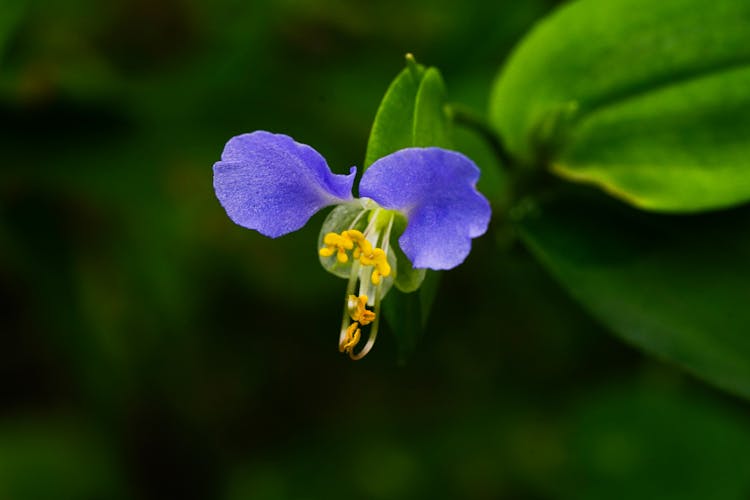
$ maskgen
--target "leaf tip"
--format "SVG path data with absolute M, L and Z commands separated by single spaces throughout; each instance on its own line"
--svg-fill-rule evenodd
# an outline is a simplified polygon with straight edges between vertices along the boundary
M 420 69 L 418 64 L 413 54 L 409 52 L 405 54 L 405 59 L 406 65 L 412 75 L 417 79 L 419 79 L 420 73 Z

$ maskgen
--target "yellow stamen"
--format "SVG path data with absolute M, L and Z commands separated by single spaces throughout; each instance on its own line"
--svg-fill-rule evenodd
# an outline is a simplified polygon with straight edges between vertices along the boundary
M 381 281 L 381 277 L 388 277 L 391 273 L 391 267 L 388 263 L 386 253 L 380 248 L 375 248 L 371 253 L 360 255 L 360 262 L 362 265 L 375 267 L 371 275 L 371 280 L 374 285 L 378 285 Z
M 361 331 L 357 322 L 353 322 L 347 329 L 344 337 L 340 343 L 339 348 L 339 352 L 346 352 L 351 354 L 352 350 L 358 343 L 361 337 Z
M 319 250 L 319 254 L 323 257 L 329 257 L 336 253 L 337 260 L 342 264 L 348 262 L 348 256 L 345 251 L 354 249 L 354 241 L 348 236 L 348 231 L 345 231 L 340 234 L 331 232 L 326 234 L 324 237 L 323 242 L 325 246 Z
M 374 285 L 380 284 L 382 277 L 388 277 L 391 273 L 391 267 L 388 263 L 386 253 L 380 248 L 375 248 L 370 254 L 360 255 L 360 263 L 365 266 L 370 265 L 375 267 L 371 275 L 371 280 Z
M 337 261 L 343 264 L 348 262 L 349 258 L 347 251 L 352 250 L 352 256 L 355 260 L 359 260 L 360 264 L 364 266 L 372 266 L 375 268 L 371 274 L 371 280 L 374 285 L 379 285 L 384 277 L 391 275 L 391 267 L 388 263 L 386 254 L 384 250 L 380 248 L 374 248 L 361 231 L 354 229 L 344 230 L 341 234 L 331 232 L 326 234 L 323 241 L 326 246 L 319 250 L 319 254 L 323 257 L 330 257 L 336 254 Z
M 354 229 L 351 229 L 344 232 L 347 233 L 348 237 L 354 241 L 359 241 L 363 239 L 364 239 L 364 237 L 363 233 L 358 230 Z
M 381 251 L 379 255 L 376 258 L 375 266 L 378 272 L 384 277 L 390 275 L 391 271 L 391 268 L 387 261 L 387 258 L 384 252 Z
M 340 263 L 352 262 L 346 292 L 346 299 L 339 338 L 339 350 L 348 354 L 352 360 L 362 359 L 372 349 L 377 336 L 380 316 L 379 311 L 380 303 L 385 287 L 379 287 L 385 277 L 391 276 L 393 271 L 388 261 L 389 241 L 393 220 L 392 215 L 383 234 L 383 218 L 378 216 L 379 208 L 369 217 L 369 223 L 364 231 L 348 229 L 338 233 L 333 232 L 325 234 L 323 241 L 324 246 L 318 250 L 321 257 L 336 257 Z M 362 333 L 366 327 L 368 337 L 364 346 L 358 348 Z M 360 296 L 353 295 L 358 281 L 360 285 Z M 359 215 L 351 225 L 355 226 L 359 220 Z M 372 303 L 373 310 L 368 309 L 368 302 Z M 367 295 L 375 295 L 371 302 Z M 376 247 L 378 242 L 382 243 L 382 248 Z M 372 269 L 360 269 L 368 266 Z
M 354 295 L 348 296 L 347 308 L 350 316 L 353 321 L 358 322 L 363 326 L 365 326 L 373 322 L 376 316 L 375 313 L 367 309 L 366 305 L 368 298 L 365 294 L 358 297 Z
M 364 238 L 360 240 L 359 239 L 358 244 L 362 254 L 365 255 L 369 255 L 373 252 L 373 248 L 372 245 L 367 239 Z
M 345 232 L 350 239 L 355 243 L 356 243 L 356 247 L 353 252 L 353 259 L 359 259 L 362 253 L 367 254 L 372 253 L 372 246 L 366 238 L 363 233 L 357 230 L 352 229 Z
M 378 292 L 376 291 L 375 309 L 372 313 L 375 319 L 370 327 L 367 341 L 363 347 L 361 348 L 359 352 L 355 353 L 353 349 L 348 351 L 349 357 L 353 360 L 359 360 L 366 356 L 372 348 L 375 342 L 378 333 L 379 313 L 379 304 Z M 366 303 L 366 296 L 365 301 Z

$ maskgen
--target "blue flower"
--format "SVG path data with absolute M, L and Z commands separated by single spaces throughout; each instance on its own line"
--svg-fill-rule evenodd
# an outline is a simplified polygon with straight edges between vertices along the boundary
M 421 269 L 445 270 L 455 267 L 464 261 L 470 251 L 472 239 L 485 233 L 490 217 L 490 204 L 475 188 L 480 172 L 473 162 L 462 154 L 436 147 L 403 149 L 377 160 L 361 176 L 358 199 L 351 195 L 357 167 L 352 167 L 348 175 L 333 174 L 322 156 L 311 147 L 295 142 L 290 136 L 258 131 L 234 137 L 226 144 L 220 161 L 214 164 L 214 187 L 217 197 L 231 219 L 237 224 L 273 238 L 298 230 L 318 211 L 327 206 L 338 205 L 326 220 L 319 244 L 319 254 L 324 268 L 348 280 L 344 316 L 340 333 L 339 350 L 358 360 L 369 352 L 377 334 L 380 302 L 394 283 L 399 287 L 398 268 L 411 272 Z M 353 352 L 366 325 L 370 329 L 367 343 L 358 353 Z M 390 238 L 399 228 L 403 230 L 395 245 Z M 409 263 L 397 262 L 397 255 L 408 258 Z M 358 284 L 360 292 L 353 294 Z

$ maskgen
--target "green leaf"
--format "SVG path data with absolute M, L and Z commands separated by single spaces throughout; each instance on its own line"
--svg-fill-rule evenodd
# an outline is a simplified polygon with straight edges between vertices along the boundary
M 450 131 L 450 120 L 445 110 L 446 94 L 444 83 L 438 70 L 433 67 L 428 68 L 416 63 L 411 55 L 407 55 L 407 67 L 399 73 L 389 87 L 378 109 L 372 128 L 368 144 L 365 162 L 365 169 L 378 159 L 401 149 L 412 147 L 437 146 L 451 148 Z
M 365 168 L 382 157 L 404 148 L 434 146 L 450 148 L 452 144 L 450 119 L 446 111 L 446 91 L 441 75 L 435 67 L 426 68 L 416 63 L 411 55 L 406 56 L 407 65 L 390 85 L 380 105 L 373 124 L 366 155 Z M 415 269 L 395 243 L 397 262 L 395 283 L 397 290 L 391 290 L 384 304 L 384 313 L 399 343 L 399 348 L 402 358 L 412 350 L 422 330 L 436 290 L 430 290 L 422 282 L 437 282 L 438 278 L 428 279 L 437 273 L 420 269 Z M 396 243 L 405 228 L 405 220 L 396 218 L 392 234 L 392 241 Z
M 425 71 L 423 66 L 412 63 L 399 73 L 389 87 L 378 109 L 371 131 L 368 143 L 364 167 L 368 167 L 376 160 L 398 150 L 413 146 L 413 130 L 415 103 L 420 84 Z
M 730 391 L 750 398 L 750 308 L 747 303 L 750 298 L 750 208 L 687 217 L 646 214 L 605 199 L 603 203 L 590 200 L 584 201 L 562 198 L 544 205 L 519 223 L 521 237 L 540 261 L 591 314 L 623 339 L 653 354 L 679 364 L 694 374 Z
M 437 68 L 431 67 L 426 70 L 417 91 L 414 109 L 411 146 L 421 147 L 436 146 L 449 148 L 453 145 L 450 136 L 450 127 L 451 123 L 446 115 L 445 107 L 446 99 L 446 92 L 443 80 Z
M 750 200 L 750 3 L 745 0 L 714 0 L 708 9 L 704 0 L 585 0 L 569 4 L 538 25 L 516 50 L 494 84 L 490 108 L 491 120 L 512 154 L 524 163 L 543 166 L 566 179 L 595 184 L 609 193 L 645 210 L 672 212 L 694 212 L 732 206 Z

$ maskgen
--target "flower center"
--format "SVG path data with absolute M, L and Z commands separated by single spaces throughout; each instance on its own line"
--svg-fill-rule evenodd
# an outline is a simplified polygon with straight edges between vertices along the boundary
M 389 240 L 394 216 L 392 212 L 377 208 L 372 211 L 366 228 L 362 231 L 351 228 L 338 233 L 332 232 L 325 234 L 323 241 L 324 246 L 318 252 L 323 257 L 336 256 L 337 261 L 343 264 L 352 259 L 339 344 L 339 352 L 345 352 L 354 360 L 360 359 L 368 353 L 374 344 L 379 324 L 379 305 L 383 295 L 382 290 L 383 279 L 392 276 L 392 265 L 388 262 Z M 369 336 L 366 344 L 357 354 L 353 351 L 360 341 L 362 327 L 369 326 Z M 353 293 L 359 281 L 359 296 Z M 373 310 L 367 309 L 368 304 Z

